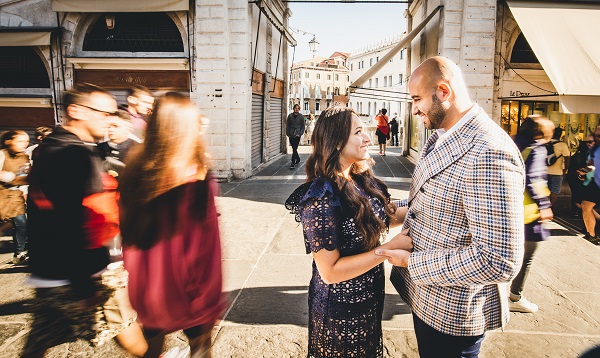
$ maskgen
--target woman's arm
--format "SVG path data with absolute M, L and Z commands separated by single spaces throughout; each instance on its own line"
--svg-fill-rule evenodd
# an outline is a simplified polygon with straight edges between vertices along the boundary
M 330 250 L 322 249 L 317 252 L 313 252 L 313 256 L 321 277 L 326 284 L 334 284 L 354 278 L 363 274 L 387 259 L 387 257 L 375 255 L 375 249 L 356 255 L 341 257 L 338 249 Z M 412 245 L 408 247 L 406 241 L 402 242 L 399 240 L 393 240 L 376 248 L 377 249 L 393 250 L 395 249 L 412 250 Z

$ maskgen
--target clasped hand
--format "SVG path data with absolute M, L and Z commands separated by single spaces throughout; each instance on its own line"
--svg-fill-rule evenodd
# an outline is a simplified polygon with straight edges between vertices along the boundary
M 408 260 L 413 248 L 412 240 L 408 234 L 408 230 L 404 230 L 399 234 L 397 235 L 388 242 L 382 245 L 375 250 L 375 254 L 381 256 L 386 256 L 388 261 L 394 266 L 407 267 L 408 265 Z

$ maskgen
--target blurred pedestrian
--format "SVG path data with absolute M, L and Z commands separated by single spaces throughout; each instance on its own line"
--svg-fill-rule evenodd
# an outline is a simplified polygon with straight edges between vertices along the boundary
M 0 137 L 0 220 L 8 221 L 12 224 L 13 248 L 13 253 L 12 264 L 19 264 L 26 263 L 28 259 L 26 250 L 27 236 L 27 223 L 25 201 L 25 195 L 27 194 L 26 177 L 29 171 L 30 165 L 30 161 L 29 157 L 25 152 L 29 143 L 29 135 L 25 132 L 21 130 L 10 130 L 3 133 Z
M 334 106 L 327 109 L 320 115 L 313 134 L 313 152 L 306 163 L 307 182 L 296 189 L 286 202 L 286 208 L 296 215 L 296 219 L 303 227 L 306 252 L 313 254 L 312 277 L 309 288 L 309 320 L 308 357 L 383 357 L 382 332 L 381 325 L 384 295 L 384 258 L 374 255 L 374 249 L 380 245 L 380 240 L 390 226 L 400 225 L 406 210 L 396 210 L 395 204 L 390 204 L 390 197 L 386 185 L 375 177 L 370 167 L 368 148 L 370 141 L 357 114 L 348 107 Z M 411 249 L 395 245 L 396 241 L 392 240 L 381 247 Z
M 315 124 L 315 119 L 313 114 L 309 114 L 309 115 L 306 121 L 305 126 L 304 140 L 305 144 L 310 145 L 311 143 L 311 139 Z
M 117 115 L 117 103 L 109 93 L 101 88 L 83 83 L 64 93 L 63 102 L 65 109 L 65 124 L 57 128 L 39 145 L 39 154 L 27 179 L 30 185 L 28 200 L 30 275 L 28 283 L 35 288 L 35 296 L 32 303 L 33 321 L 23 353 L 23 357 L 42 357 L 49 348 L 78 339 L 83 339 L 92 344 L 99 346 L 114 338 L 130 353 L 142 357 L 148 347 L 127 298 L 127 273 L 121 264 L 109 265 L 109 251 L 104 245 L 116 235 L 118 222 L 109 222 L 104 214 L 107 210 L 114 214 L 117 210 L 116 200 L 103 207 L 96 199 L 103 197 L 105 190 L 101 164 L 101 155 L 94 143 L 103 138 L 112 118 Z
M 394 146 L 399 146 L 398 131 L 399 133 L 399 125 L 397 113 L 394 113 L 394 114 L 393 118 L 389 121 L 391 133 L 391 145 Z
M 53 130 L 52 128 L 44 126 L 41 126 L 36 128 L 35 133 L 35 137 L 37 141 L 37 143 L 28 147 L 25 152 L 29 156 L 32 163 L 32 165 L 37 153 L 36 149 L 46 136 L 48 136 Z
M 506 285 L 516 274 L 523 254 L 523 207 L 524 171 L 522 159 L 514 143 L 502 129 L 489 118 L 482 108 L 472 102 L 459 67 L 448 58 L 437 56 L 425 60 L 410 76 L 408 87 L 413 101 L 412 113 L 421 117 L 425 128 L 435 130 L 423 148 L 413 176 L 408 199 L 408 215 L 403 227 L 409 233 L 403 238 L 414 245 L 414 251 L 402 250 L 376 250 L 377 254 L 386 255 L 394 266 L 390 279 L 412 311 L 420 357 L 477 357 L 486 331 L 502 327 L 507 323 L 509 315 Z
M 290 169 L 295 169 L 296 165 L 299 165 L 300 159 L 298 152 L 298 148 L 301 138 L 304 133 L 305 129 L 305 123 L 304 116 L 298 112 L 300 112 L 300 104 L 294 104 L 293 108 L 293 112 L 288 115 L 286 122 L 286 135 L 288 136 L 290 144 L 292 148 L 293 154 L 292 152 L 291 164 Z
M 511 312 L 533 313 L 538 311 L 538 306 L 523 297 L 522 293 L 535 254 L 540 242 L 546 240 L 550 237 L 550 232 L 542 222 L 554 219 L 550 199 L 550 191 L 547 185 L 548 168 L 547 163 L 547 150 L 545 146 L 552 138 L 554 130 L 554 124 L 545 117 L 527 117 L 522 123 L 515 138 L 515 142 L 521 151 L 525 165 L 526 171 L 525 202 L 524 213 L 525 230 L 524 259 L 519 272 L 511 283 L 509 299 L 509 307 Z
M 548 171 L 548 187 L 551 193 L 550 198 L 551 204 L 553 207 L 560 193 L 563 179 L 566 174 L 570 164 L 570 151 L 566 143 L 560 141 L 563 130 L 560 128 L 555 128 L 551 139 L 548 143 L 551 147 L 555 160 L 553 164 L 552 161 L 548 162 L 547 173 Z
M 585 141 L 580 142 L 576 152 L 571 157 L 566 178 L 571 190 L 571 209 L 573 217 L 581 217 L 581 204 L 584 187 L 583 182 L 579 177 L 578 170 L 584 168 L 588 165 L 590 149 L 594 146 L 594 138 L 592 134 L 586 138 Z
M 384 109 L 380 110 L 376 117 L 377 127 L 376 134 L 378 139 L 379 147 L 379 154 L 385 157 L 386 153 L 386 143 L 390 136 L 390 127 L 388 122 L 389 120 L 386 115 L 387 111 L 384 107 Z
M 135 85 L 127 90 L 127 106 L 124 108 L 130 113 L 133 129 L 130 137 L 140 142 L 144 139 L 147 125 L 147 118 L 152 112 L 154 101 L 154 97 L 151 91 L 147 87 L 140 85 Z
M 108 129 L 108 141 L 105 141 L 98 144 L 98 147 L 105 157 L 104 166 L 106 170 L 111 172 L 112 175 L 118 178 L 118 176 L 122 171 L 125 165 L 125 160 L 132 149 L 140 143 L 129 136 L 133 130 L 133 126 L 130 114 L 124 110 L 119 110 L 118 116 L 112 119 Z
M 202 120 L 195 105 L 185 96 L 175 93 L 169 93 L 159 99 L 155 110 L 149 119 L 145 142 L 130 154 L 120 181 L 121 232 L 123 240 L 125 265 L 129 273 L 129 290 L 131 302 L 143 324 L 149 347 L 147 357 L 156 357 L 160 354 L 166 334 L 183 329 L 190 342 L 192 357 L 210 357 L 211 331 L 223 308 L 221 256 L 220 238 L 215 201 L 218 189 L 208 170 L 201 133 Z
M 583 192 L 581 205 L 583 218 L 586 229 L 585 239 L 594 244 L 600 245 L 600 239 L 596 234 L 596 218 L 594 214 L 594 209 L 596 205 L 600 204 L 600 170 L 594 170 L 594 174 L 593 178 L 585 188 Z M 593 169 L 600 168 L 600 125 L 595 129 L 594 136 L 594 144 L 590 151 L 590 161 L 591 167 L 584 168 L 586 173 Z

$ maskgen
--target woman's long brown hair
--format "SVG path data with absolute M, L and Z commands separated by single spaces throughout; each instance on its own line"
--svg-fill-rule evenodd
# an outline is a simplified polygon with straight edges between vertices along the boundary
M 206 172 L 207 165 L 201 131 L 201 117 L 196 107 L 187 97 L 170 91 L 157 101 L 157 105 L 149 119 L 144 143 L 134 150 L 126 160 L 126 167 L 119 180 L 121 219 L 121 225 L 128 227 L 144 224 L 134 222 L 140 219 L 139 214 L 151 200 L 172 189 L 190 181 L 190 175 L 201 175 Z M 127 237 L 123 235 L 123 240 L 125 244 L 142 247 L 148 247 L 148 243 L 136 242 L 144 239 L 140 237 Z
M 371 249 L 377 246 L 381 236 L 387 229 L 385 222 L 377 217 L 368 198 L 360 193 L 353 183 L 342 175 L 342 167 L 340 163 L 340 154 L 349 139 L 352 128 L 352 117 L 357 115 L 351 108 L 338 106 L 334 106 L 327 109 L 319 116 L 314 129 L 311 140 L 314 150 L 306 162 L 306 173 L 309 181 L 319 178 L 323 178 L 332 182 L 337 188 L 343 201 L 354 211 L 354 218 L 358 230 L 365 240 L 365 249 Z M 388 203 L 389 199 L 384 192 L 388 187 L 382 182 L 375 178 L 370 167 L 371 161 L 351 164 L 351 179 L 359 184 L 367 194 L 380 200 L 383 205 L 388 216 L 394 214 L 395 208 Z

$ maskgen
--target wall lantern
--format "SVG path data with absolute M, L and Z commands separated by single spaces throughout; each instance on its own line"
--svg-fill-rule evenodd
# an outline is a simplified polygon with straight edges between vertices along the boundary
M 107 29 L 111 30 L 114 29 L 115 23 L 115 16 L 112 14 L 108 14 L 106 15 L 105 16 L 105 21 Z

